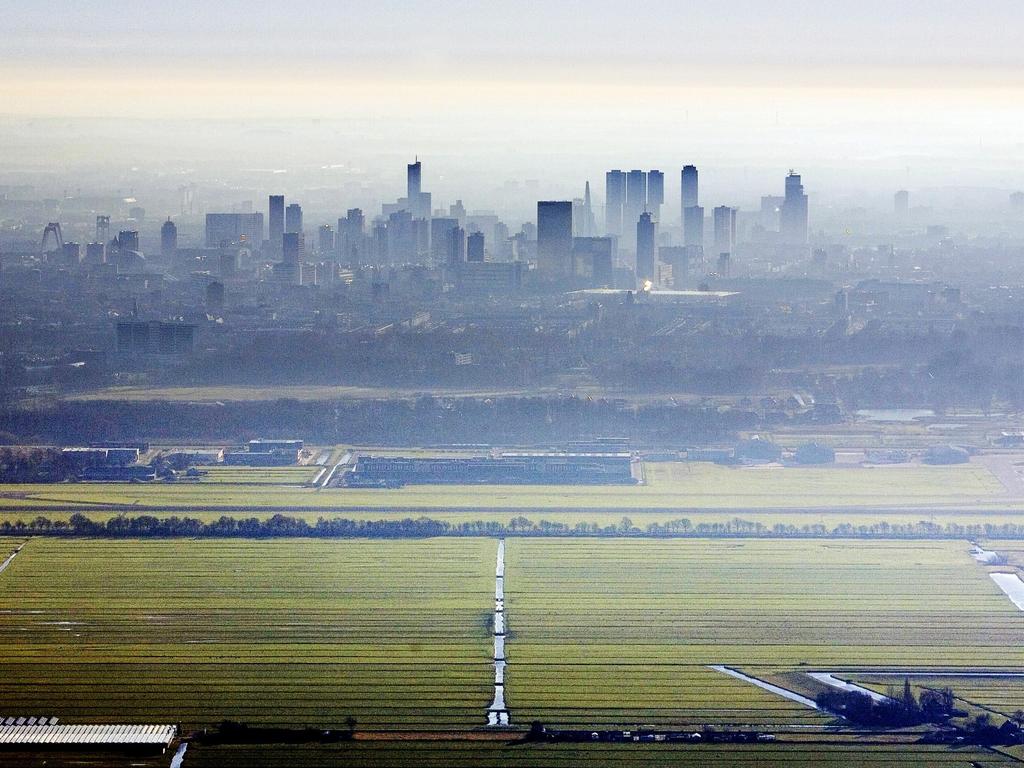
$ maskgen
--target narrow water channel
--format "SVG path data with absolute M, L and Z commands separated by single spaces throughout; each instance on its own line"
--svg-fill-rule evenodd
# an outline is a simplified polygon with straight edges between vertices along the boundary
M 505 542 L 502 538 L 498 543 L 496 562 L 495 583 L 494 631 L 493 635 L 494 643 L 494 693 L 493 700 L 487 711 L 488 726 L 498 727 L 510 725 L 510 716 L 505 704 L 504 687 L 504 675 L 506 663 L 505 652 L 505 634 L 504 583 L 505 570 L 504 563 Z

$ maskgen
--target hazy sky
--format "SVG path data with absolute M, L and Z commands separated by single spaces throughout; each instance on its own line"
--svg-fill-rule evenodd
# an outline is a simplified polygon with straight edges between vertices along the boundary
M 1020 149 L 1019 125 L 1024 124 L 1024 48 L 1019 42 L 1024 6 L 1020 0 L 843 0 L 735 0 L 713 3 L 536 0 L 355 3 L 335 0 L 178 0 L 172 3 L 111 0 L 71 1 L 0 2 L 0 116 L 26 116 L 238 120 L 319 119 L 336 122 L 346 150 L 325 156 L 332 139 L 295 146 L 250 143 L 235 129 L 224 132 L 222 145 L 276 164 L 278 153 L 329 163 L 372 152 L 477 158 L 513 151 L 533 158 L 519 169 L 497 156 L 510 173 L 529 174 L 552 167 L 552 158 L 575 174 L 578 168 L 671 166 L 685 161 L 782 166 L 883 164 L 904 174 L 914 156 L 941 158 L 999 155 L 1001 174 Z M 177 127 L 170 139 L 146 129 L 151 144 L 133 145 L 130 135 L 106 149 L 180 149 L 202 136 Z M 0 146 L 0 161 L 23 158 L 44 149 L 29 130 L 16 148 Z M 86 126 L 76 149 L 99 152 L 110 131 L 91 134 Z
M 636 86 L 731 88 L 756 86 L 792 90 L 807 86 L 831 88 L 1019 88 L 1024 70 L 1024 48 L 1019 41 L 1024 5 L 1017 0 L 989 0 L 971 5 L 960 0 L 771 0 L 688 3 L 652 0 L 642 3 L 555 0 L 398 2 L 387 0 L 360 3 L 319 0 L 179 0 L 173 3 L 36 0 L 0 3 L 0 58 L 4 71 L 1 111 L 10 114 L 99 114 L 111 102 L 130 114 L 278 114 L 281 100 L 292 89 L 297 114 L 341 113 L 346 96 L 359 106 L 389 108 L 411 96 L 424 103 L 470 97 L 484 103 L 527 97 L 532 89 L 539 101 L 558 100 L 566 109 L 604 94 L 607 99 Z M 129 103 L 118 99 L 119 85 L 134 97 Z

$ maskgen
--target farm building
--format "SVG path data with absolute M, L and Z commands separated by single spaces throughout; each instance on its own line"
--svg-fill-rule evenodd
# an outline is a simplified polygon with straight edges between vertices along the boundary
M 58 718 L 20 718 L 7 717 L 0 722 L 0 749 L 15 749 L 27 747 L 53 749 L 62 749 L 88 747 L 116 747 L 120 748 L 166 750 L 177 736 L 177 727 L 172 725 L 126 725 L 58 724 Z

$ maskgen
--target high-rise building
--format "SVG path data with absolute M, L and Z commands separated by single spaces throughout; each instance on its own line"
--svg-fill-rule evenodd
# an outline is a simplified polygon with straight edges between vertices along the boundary
M 623 208 L 625 200 L 626 186 L 626 175 L 620 170 L 613 170 L 606 173 L 606 189 L 605 230 L 607 235 L 621 236 L 623 229 Z
M 626 176 L 626 198 L 623 211 L 624 221 L 623 239 L 628 250 L 635 248 L 636 224 L 639 220 L 640 214 L 647 210 L 647 174 L 641 170 L 630 170 Z
M 109 243 L 110 239 L 110 215 L 96 215 L 96 231 L 95 242 L 104 244 L 105 245 Z
M 269 195 L 269 213 L 268 217 L 269 237 L 269 245 L 273 253 L 278 253 L 282 246 L 282 236 L 284 232 L 284 201 L 285 199 L 283 195 Z
M 165 258 L 173 258 L 177 248 L 177 229 L 175 224 L 169 218 L 162 224 L 160 232 L 161 252 L 161 256 Z
M 288 205 L 285 210 L 285 218 L 284 220 L 285 232 L 290 233 L 303 233 L 303 214 L 301 206 L 296 203 Z
M 698 171 L 695 165 L 685 165 L 681 172 L 681 208 L 684 213 L 686 208 L 694 207 L 699 205 L 698 182 Z
M 905 217 L 909 211 L 909 192 L 905 190 L 900 190 L 895 193 L 894 198 L 894 212 L 897 217 Z
M 450 245 L 450 232 L 459 227 L 458 219 L 451 217 L 436 217 L 431 219 L 430 226 L 430 253 L 433 264 L 437 266 L 449 263 Z
M 322 258 L 334 253 L 335 249 L 335 234 L 333 228 L 328 224 L 323 224 L 318 229 L 318 253 Z
M 780 230 L 782 242 L 789 245 L 802 246 L 808 243 L 808 199 L 801 182 L 801 176 L 790 170 L 785 180 L 785 191 L 780 223 Z
M 467 246 L 466 250 L 468 262 L 478 263 L 485 261 L 485 235 L 481 232 L 477 231 L 469 234 L 467 238 Z
M 466 234 L 463 228 L 457 226 L 447 231 L 446 235 L 447 245 L 447 262 L 449 266 L 457 267 L 466 261 Z
M 336 248 L 340 261 L 354 268 L 367 263 L 368 255 L 368 245 L 365 233 L 365 218 L 361 209 L 355 208 L 348 210 L 345 218 L 339 218 L 337 226 Z
M 683 215 L 684 244 L 688 246 L 702 247 L 704 240 L 704 207 L 697 205 L 684 208 Z
M 263 237 L 263 213 L 208 213 L 206 217 L 205 242 L 207 248 L 218 248 L 225 244 L 245 246 L 257 250 L 262 247 Z
M 715 252 L 719 254 L 731 254 L 735 248 L 736 232 L 736 217 L 737 209 L 727 206 L 719 206 L 713 209 L 714 239 Z
M 636 277 L 638 285 L 642 288 L 646 287 L 648 283 L 653 283 L 655 279 L 655 225 L 651 212 L 645 212 L 640 215 L 636 227 Z
M 422 167 L 421 162 L 416 158 L 415 162 L 407 165 L 407 196 L 410 202 L 418 198 L 422 191 L 421 183 L 422 181 L 421 173 Z
M 656 223 L 660 221 L 660 208 L 664 202 L 664 174 L 659 170 L 650 170 L 647 174 L 647 211 L 652 214 L 652 220 Z
M 80 264 L 82 256 L 82 249 L 79 243 L 71 241 L 65 241 L 61 247 L 61 257 L 64 265 L 74 267 Z
M 537 205 L 537 260 L 538 270 L 543 274 L 550 277 L 565 277 L 572 273 L 572 201 L 539 201 Z
M 138 231 L 130 230 L 124 230 L 119 232 L 116 241 L 118 251 L 122 254 L 139 251 L 139 235 Z

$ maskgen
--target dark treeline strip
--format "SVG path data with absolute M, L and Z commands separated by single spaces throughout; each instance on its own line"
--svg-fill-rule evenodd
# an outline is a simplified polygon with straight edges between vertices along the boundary
M 506 522 L 479 520 L 453 523 L 424 517 L 395 520 L 355 520 L 344 518 L 320 518 L 313 524 L 302 518 L 278 514 L 263 519 L 222 516 L 213 522 L 180 516 L 122 515 L 99 521 L 77 512 L 67 520 L 52 520 L 42 515 L 31 519 L 0 522 L 0 535 L 120 538 L 164 538 L 187 537 L 224 538 L 415 538 L 444 536 L 686 537 L 843 538 L 898 539 L 1024 539 L 1024 524 L 937 524 L 924 521 L 907 524 L 878 523 L 867 525 L 840 524 L 830 527 L 823 524 L 777 524 L 770 526 L 737 518 L 724 522 L 693 524 L 688 518 L 638 527 L 628 517 L 610 525 L 582 522 L 571 524 L 541 520 L 537 523 L 521 515 Z
M 0 406 L 0 443 L 86 444 L 91 441 L 148 439 L 223 442 L 260 437 L 301 437 L 311 442 L 374 445 L 422 445 L 457 443 L 529 444 L 552 443 L 596 435 L 623 436 L 658 444 L 710 443 L 759 426 L 760 418 L 753 410 L 735 409 L 721 411 L 717 407 L 658 403 L 635 405 L 618 400 L 575 397 L 500 397 L 491 399 L 422 397 L 412 400 L 383 400 L 303 401 L 284 399 L 261 402 L 230 402 L 211 404 L 177 402 L 65 401 L 32 407 Z M 800 421 L 836 421 L 839 415 L 833 408 L 822 412 L 802 415 Z

